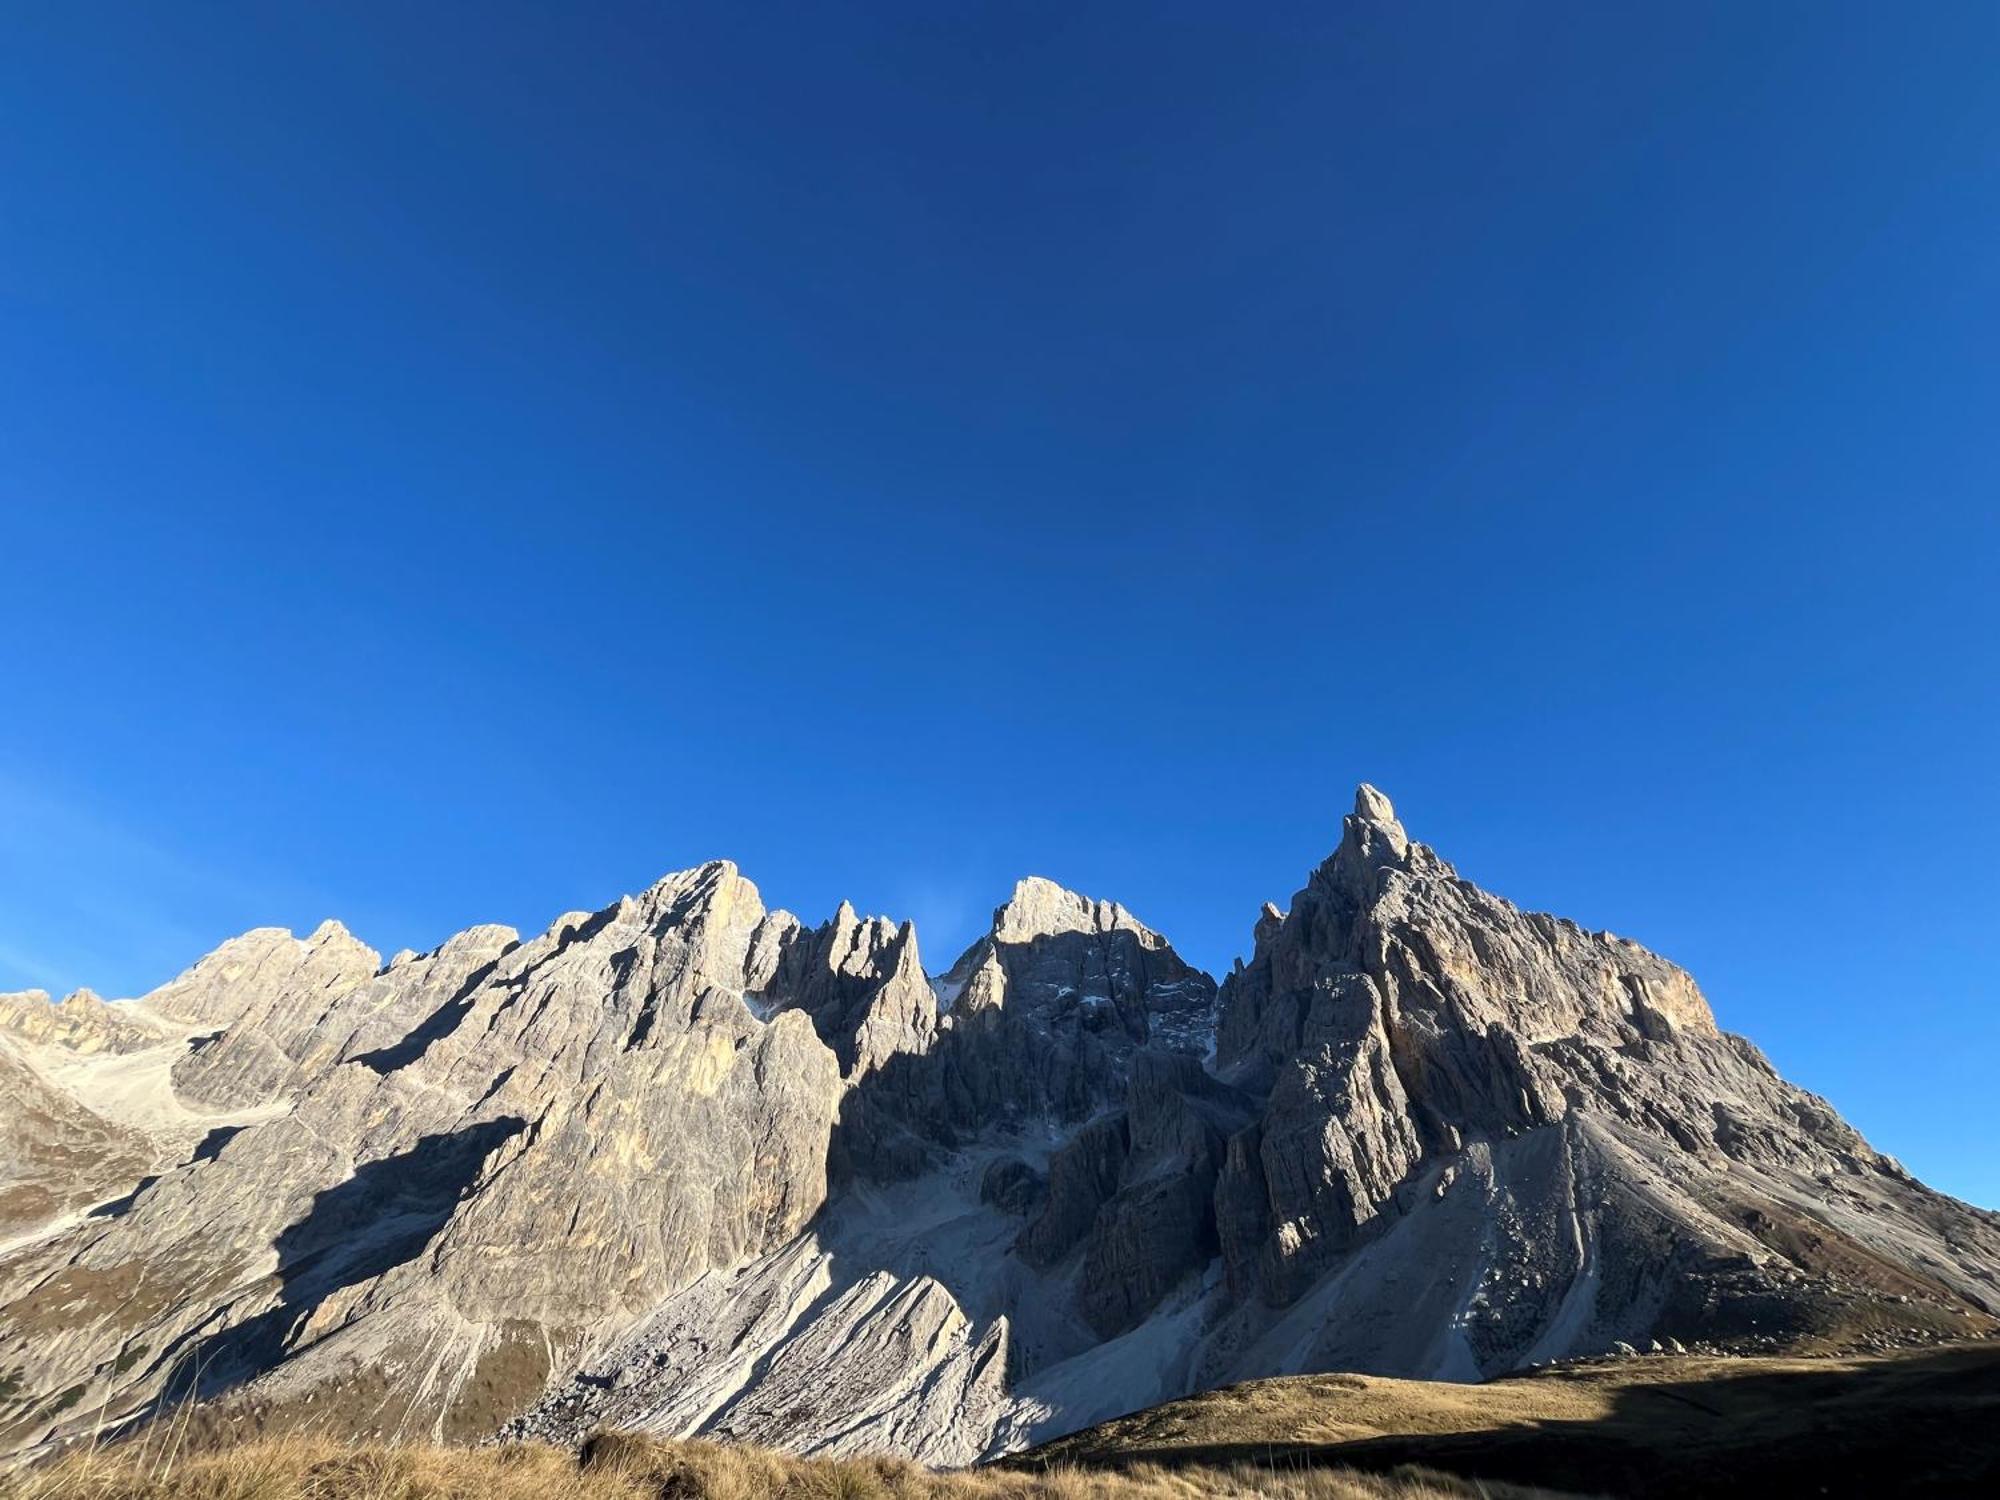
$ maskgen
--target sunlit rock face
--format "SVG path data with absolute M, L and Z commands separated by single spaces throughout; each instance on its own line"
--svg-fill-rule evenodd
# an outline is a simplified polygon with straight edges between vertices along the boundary
M 1987 1331 L 2000 1301 L 2000 1224 L 1919 1184 L 1717 1024 L 1689 976 L 1632 942 L 1518 909 L 1470 884 L 1405 830 L 1384 794 L 1361 787 L 1330 855 L 1283 909 L 1268 904 L 1250 929 L 1251 953 L 1219 988 L 1124 908 L 1030 877 L 996 910 L 990 930 L 941 972 L 926 970 L 915 926 L 841 908 L 816 928 L 776 910 L 726 861 L 700 866 L 530 938 L 484 926 L 387 963 L 340 926 L 244 934 L 140 1001 L 0 995 L 0 1435 L 10 1451 L 138 1417 L 188 1393 L 359 1431 L 577 1438 L 601 1423 L 964 1462 L 1165 1398 L 1249 1376 L 1341 1369 L 1465 1379 L 1656 1339 L 1730 1347 L 1853 1347 Z

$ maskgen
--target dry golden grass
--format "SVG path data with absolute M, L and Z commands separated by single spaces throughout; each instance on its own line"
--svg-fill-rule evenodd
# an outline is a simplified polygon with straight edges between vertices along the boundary
M 189 1407 L 126 1441 L 0 1477 L 0 1500 L 1085 1500 L 1166 1500 L 1202 1496 L 1268 1496 L 1291 1500 L 1516 1500 L 1555 1492 L 1532 1484 L 1655 1500 L 1699 1494 L 1760 1500 L 1776 1493 L 2000 1496 L 2000 1342 L 1845 1359 L 1663 1357 L 1578 1366 L 1469 1386 L 1330 1374 L 1249 1383 L 1134 1413 L 980 1470 L 941 1473 L 896 1459 L 803 1459 L 758 1447 L 608 1434 L 592 1440 L 581 1457 L 539 1446 L 473 1448 L 360 1440 L 268 1427 L 255 1410 Z
M 1111 1474 L 1059 1469 L 1038 1473 L 993 1471 L 938 1472 L 895 1459 L 805 1459 L 751 1446 L 609 1435 L 593 1440 L 582 1458 L 536 1444 L 469 1449 L 422 1443 L 348 1444 L 303 1434 L 260 1439 L 207 1452 L 177 1453 L 170 1437 L 74 1453 L 50 1465 L 0 1478 L 0 1500 L 1097 1500 L 1187 1500 L 1204 1496 L 1279 1497 L 1283 1500 L 1455 1500 L 1480 1494 L 1492 1500 L 1526 1500 L 1539 1492 L 1411 1473 L 1377 1477 L 1336 1470 L 1295 1468 L 1163 1469 L 1146 1466 Z
M 1377 1471 L 1399 1465 L 1630 1497 L 1914 1494 L 2000 1496 L 2000 1342 L 1985 1341 L 1881 1355 L 1832 1358 L 1663 1356 L 1570 1366 L 1469 1385 L 1332 1374 L 1272 1379 L 1207 1392 L 1103 1423 L 1003 1461 L 1006 1466 L 1117 1470 L 1136 1463 L 1215 1469 L 1248 1461 Z

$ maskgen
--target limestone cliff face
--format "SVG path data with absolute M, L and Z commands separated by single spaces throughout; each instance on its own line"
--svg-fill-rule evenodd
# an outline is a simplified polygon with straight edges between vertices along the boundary
M 1253 958 L 1225 985 L 1217 1073 L 1265 1095 L 1267 1104 L 1255 1131 L 1238 1142 L 1226 1192 L 1237 1209 L 1226 1227 L 1232 1272 L 1286 1301 L 1351 1245 L 1421 1162 L 1460 1151 L 1469 1138 L 1504 1138 L 1562 1121 L 1572 1109 L 1605 1109 L 1698 1152 L 1714 1136 L 1707 1083 L 1763 1091 L 1718 1032 L 1706 1002 L 1687 974 L 1635 944 L 1555 918 L 1527 914 L 1461 880 L 1432 850 L 1409 839 L 1384 795 L 1364 785 L 1337 850 L 1295 897 L 1288 914 L 1269 908 L 1256 930 Z
M 1468 1286 L 1447 1368 L 1472 1377 L 1607 1340 L 1708 1336 L 1757 1324 L 1804 1335 L 1832 1318 L 1811 1272 L 1850 1277 L 1893 1261 L 1906 1269 L 1858 1280 L 1866 1295 L 1896 1296 L 1902 1274 L 1919 1273 L 1936 1304 L 1992 1312 L 2000 1302 L 1995 1218 L 1924 1191 L 1813 1097 L 1784 1083 L 1748 1042 L 1722 1033 L 1690 976 L 1631 941 L 1518 909 L 1464 881 L 1437 854 L 1408 837 L 1385 796 L 1364 785 L 1337 850 L 1281 913 L 1270 907 L 1256 927 L 1253 957 L 1224 984 L 1215 1073 L 1259 1100 L 1255 1123 L 1231 1138 L 1216 1200 L 1223 1259 L 1233 1287 L 1282 1309 L 1370 1244 L 1399 1232 L 1419 1238 L 1442 1198 L 1475 1190 L 1491 1285 Z M 1959 1228 L 1912 1265 L 1907 1235 L 1942 1208 Z M 1812 1256 L 1801 1246 L 1853 1237 L 1847 1250 Z M 1340 1334 L 1319 1341 L 1335 1360 Z
M 1115 903 L 1089 900 L 1038 877 L 1019 881 L 1010 900 L 996 910 L 991 932 L 960 957 L 940 983 L 951 997 L 952 1057 L 946 1092 L 954 1118 L 969 1124 L 1046 1115 L 1059 1120 L 1085 1119 L 1121 1093 L 1134 1057 L 1146 1049 L 1200 1049 L 1211 1019 L 1214 982 L 1182 961 L 1167 942 Z
M 445 1422 L 496 1355 L 518 1400 L 536 1390 L 562 1349 L 608 1321 L 628 1318 L 710 1268 L 757 1254 L 796 1235 L 824 1201 L 826 1152 L 840 1085 L 837 1063 L 803 1013 L 759 1021 L 742 999 L 777 966 L 757 890 L 724 863 L 676 875 L 595 915 L 570 917 L 525 943 L 502 929 L 481 929 L 386 969 L 345 933 L 327 926 L 303 942 L 264 931 L 234 941 L 131 1011 L 168 1031 L 142 1086 L 204 1127 L 199 1144 L 162 1132 L 151 1179 L 127 1199 L 19 1248 L 0 1268 L 0 1367 L 21 1367 L 58 1392 L 82 1382 L 130 1405 L 185 1386 L 206 1394 L 276 1371 L 294 1383 L 385 1367 L 418 1384 L 401 1399 Z M 89 1102 L 91 1076 L 80 1074 L 73 1097 Z
M 1246 1376 L 1345 1368 L 1468 1379 L 1647 1339 L 1827 1347 L 1986 1330 L 2000 1301 L 2000 1224 L 1920 1185 L 1717 1024 L 1689 976 L 1631 942 L 1518 909 L 1464 881 L 1364 786 L 1331 857 L 1253 926 L 1251 955 L 1219 989 L 1121 906 L 1025 879 L 970 950 L 932 976 L 911 926 L 841 908 L 820 927 L 772 910 L 729 863 L 707 864 L 529 938 L 488 926 L 386 963 L 341 927 L 246 933 L 139 1002 L 0 996 L 0 1444 L 21 1449 L 194 1392 L 370 1430 L 575 1437 L 598 1421 L 964 1461 L 1162 1398 Z

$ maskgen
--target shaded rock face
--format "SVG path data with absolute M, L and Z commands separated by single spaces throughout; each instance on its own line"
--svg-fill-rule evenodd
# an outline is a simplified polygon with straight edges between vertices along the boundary
M 939 975 L 925 972 L 914 927 L 842 908 L 818 928 L 775 910 L 726 862 L 701 866 L 531 938 L 485 926 L 387 964 L 341 927 L 246 933 L 140 1002 L 0 995 L 0 1445 L 22 1449 L 196 1393 L 373 1431 L 578 1438 L 599 1422 L 964 1462 L 1209 1384 L 1334 1368 L 1465 1379 L 1651 1339 L 1831 1347 L 1989 1331 L 2000 1299 L 2000 1224 L 1918 1184 L 1716 1022 L 1689 976 L 1631 942 L 1518 909 L 1470 884 L 1404 830 L 1386 796 L 1363 786 L 1332 857 L 1252 927 L 1253 953 L 1219 989 L 1123 908 L 1029 878 L 995 912 L 991 930 Z
M 833 1049 L 845 1078 L 865 1077 L 882 1069 L 894 1056 L 928 1052 L 939 1030 L 936 998 L 919 959 L 914 924 L 894 924 L 882 918 L 861 919 L 844 901 L 830 924 L 810 934 L 788 927 L 780 940 L 784 956 L 771 985 L 778 1004 L 804 1011 L 825 1043 Z
M 1089 900 L 1043 879 L 1029 877 L 994 914 L 991 930 L 934 981 L 918 965 L 914 928 L 857 923 L 846 907 L 831 926 L 832 947 L 843 954 L 871 954 L 833 985 L 812 985 L 814 1013 L 831 1045 L 854 1059 L 833 1147 L 837 1176 L 906 1178 L 936 1167 L 955 1149 L 989 1134 L 1078 1125 L 1123 1098 L 1134 1059 L 1152 1052 L 1202 1052 L 1211 1037 L 1216 988 L 1210 977 L 1186 964 L 1167 942 L 1115 903 Z
M 991 933 L 958 959 L 939 984 L 952 999 L 950 1045 L 944 1050 L 944 1101 L 950 1117 L 968 1127 L 1041 1114 L 1060 1120 L 1083 1120 L 1122 1095 L 1134 1057 L 1148 1049 L 1201 1053 L 1210 1037 L 1216 990 L 1211 978 L 1183 962 L 1168 943 L 1115 903 L 1089 900 L 1036 877 L 1019 882 L 1010 900 L 995 912 Z

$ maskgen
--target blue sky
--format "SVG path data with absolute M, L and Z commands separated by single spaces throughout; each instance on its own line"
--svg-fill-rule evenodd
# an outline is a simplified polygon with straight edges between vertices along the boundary
M 840 900 L 917 921 L 939 968 L 1027 871 L 1120 899 L 1217 970 L 1332 844 L 1357 779 L 1388 789 L 1414 833 L 1510 898 L 1635 936 L 1692 967 L 1722 1016 L 1926 1178 L 2000 1204 L 1991 1119 L 1996 1016 L 2000 309 L 2000 17 L 1991 6 L 1736 5 L 1175 7 L 1166 6 L 39 7 L 11 18 L 0 70 L 0 628 L 0 985 L 143 991 L 237 929 L 339 917 L 385 952 L 491 919 L 530 928 L 716 854 L 736 858 L 774 901 L 818 919 Z

